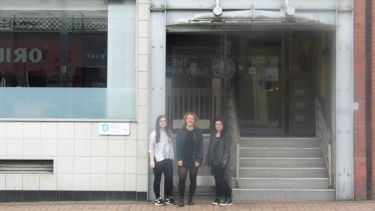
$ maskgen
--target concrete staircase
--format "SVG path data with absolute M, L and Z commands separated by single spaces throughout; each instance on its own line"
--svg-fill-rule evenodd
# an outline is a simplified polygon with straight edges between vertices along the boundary
M 236 201 L 324 201 L 335 200 L 335 190 L 329 187 L 328 171 L 325 164 L 322 151 L 319 147 L 319 139 L 313 138 L 241 138 L 240 143 L 240 163 L 238 188 L 233 184 L 233 199 Z M 235 185 L 235 177 L 233 180 Z

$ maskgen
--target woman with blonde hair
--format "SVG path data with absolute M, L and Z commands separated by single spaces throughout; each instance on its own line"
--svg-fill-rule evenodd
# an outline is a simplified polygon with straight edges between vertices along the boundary
M 188 201 L 188 205 L 193 205 L 193 198 L 196 188 L 196 181 L 197 177 L 198 169 L 201 165 L 203 157 L 203 136 L 201 131 L 197 125 L 198 119 L 197 115 L 193 112 L 189 112 L 184 115 L 183 123 L 183 127 L 178 131 L 176 138 L 176 155 L 178 164 L 179 184 L 178 183 L 179 201 L 178 206 L 184 206 L 184 202 L 185 184 L 188 170 L 189 172 L 190 183 Z

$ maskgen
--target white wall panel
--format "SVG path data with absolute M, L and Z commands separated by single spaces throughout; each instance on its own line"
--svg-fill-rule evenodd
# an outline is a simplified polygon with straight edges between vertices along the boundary
M 106 174 L 108 171 L 108 157 L 91 157 L 91 173 L 96 174 Z
M 58 139 L 74 139 L 74 123 L 70 122 L 62 122 L 58 123 L 57 133 L 58 135 Z
M 23 176 L 21 175 L 6 175 L 5 183 L 6 189 L 7 190 L 22 190 L 23 184 L 22 185 L 23 180 Z
M 59 190 L 67 190 L 65 191 L 71 190 L 69 191 L 73 190 L 74 186 L 74 175 L 72 174 L 57 174 L 57 180 L 56 185 L 57 185 L 56 189 Z
M 39 175 L 23 175 L 23 190 L 38 190 L 39 188 L 39 179 L 40 181 Z
M 91 175 L 89 174 L 74 174 L 74 190 L 81 191 L 87 191 L 91 190 Z
M 39 123 L 24 123 L 24 138 L 27 139 L 35 139 L 39 140 L 41 137 L 41 124 Z
M 91 140 L 75 140 L 74 147 L 74 156 L 80 156 L 87 157 L 91 155 Z
M 56 157 L 57 155 L 57 140 L 41 140 L 40 151 L 41 155 L 41 158 Z
M 125 154 L 125 141 L 123 140 L 110 140 L 108 144 L 108 156 L 124 156 Z
M 137 175 L 133 174 L 125 174 L 125 190 L 128 191 L 136 191 L 137 189 Z
M 92 140 L 91 147 L 91 156 L 107 156 L 108 154 L 108 141 L 106 140 Z
M 108 157 L 108 174 L 124 174 L 125 170 L 125 158 L 123 157 Z
M 108 189 L 107 186 L 108 175 L 106 174 L 91 174 L 91 190 L 102 191 L 106 191 Z
M 151 59 L 150 63 L 151 67 L 150 74 L 150 113 L 149 117 L 150 119 L 149 123 L 151 129 L 155 127 L 154 122 L 158 115 L 165 114 L 165 92 L 166 64 L 166 18 L 164 12 L 154 12 L 151 14 L 150 27 L 150 31 L 151 35 L 150 42 L 150 47 Z
M 57 176 L 55 175 L 40 175 L 40 190 L 56 190 L 57 186 Z
M 125 169 L 124 169 L 126 174 L 136 174 L 137 168 L 137 158 L 135 157 L 125 157 Z
M 91 134 L 92 136 L 91 129 L 92 129 L 90 124 L 84 123 L 75 123 L 74 126 L 74 137 L 76 140 L 79 139 L 91 139 Z
M 58 132 L 57 125 L 59 123 L 53 122 L 42 122 L 41 125 L 41 139 L 57 139 L 58 135 L 57 137 Z
M 91 173 L 91 157 L 74 157 L 74 174 L 87 174 Z
M 40 144 L 41 146 L 41 141 L 39 140 L 29 140 L 25 139 L 23 143 L 23 155 L 26 156 L 40 156 L 41 154 L 41 149 Z
M 5 140 L 6 136 L 6 123 L 4 122 L 0 122 L 0 141 L 3 140 Z
M 9 139 L 23 139 L 23 134 L 24 132 L 23 127 L 23 123 L 21 122 L 10 122 L 6 124 L 6 138 Z
M 57 154 L 58 156 L 62 156 L 69 157 L 74 156 L 74 139 L 71 140 L 61 139 L 57 141 L 58 148 L 57 149 Z
M 339 200 L 354 200 L 354 172 L 353 161 L 354 157 L 353 148 L 353 82 L 353 14 L 350 12 L 339 12 L 337 19 L 336 48 L 336 198 Z
M 124 191 L 125 189 L 125 175 L 123 174 L 108 174 L 108 189 L 114 191 Z
M 56 161 L 56 173 L 59 174 L 72 174 L 74 171 L 74 161 L 72 157 L 58 157 Z
M 0 188 L 1 190 L 5 190 L 6 186 L 5 185 L 6 176 L 4 175 L 0 175 Z

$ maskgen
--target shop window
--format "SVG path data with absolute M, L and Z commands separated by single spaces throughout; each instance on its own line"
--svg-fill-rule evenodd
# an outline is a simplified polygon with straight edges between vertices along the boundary
M 0 3 L 1 8 L 8 8 L 2 15 L 0 22 L 0 96 L 2 102 L 0 106 L 0 118 L 83 119 L 134 119 L 135 115 L 135 66 L 135 1 L 126 0 L 121 2 L 115 1 L 99 0 L 87 3 L 70 0 L 60 0 L 55 3 L 35 5 L 29 2 L 16 0 L 8 3 Z

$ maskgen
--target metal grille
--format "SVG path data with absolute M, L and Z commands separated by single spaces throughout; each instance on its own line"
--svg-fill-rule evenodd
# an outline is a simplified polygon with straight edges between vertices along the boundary
M 25 32 L 55 32 L 63 30 L 72 31 L 107 31 L 107 25 L 108 18 L 64 18 L 66 19 L 60 18 L 2 18 L 0 21 L 0 31 Z
M 53 160 L 0 160 L 0 174 L 49 174 L 53 173 Z
M 172 117 L 175 119 L 181 119 L 185 113 L 191 111 L 195 111 L 197 115 L 198 115 L 200 119 L 210 119 L 211 115 L 210 111 L 211 111 L 211 89 L 195 88 L 174 88 L 172 94 L 173 92 L 173 113 Z

